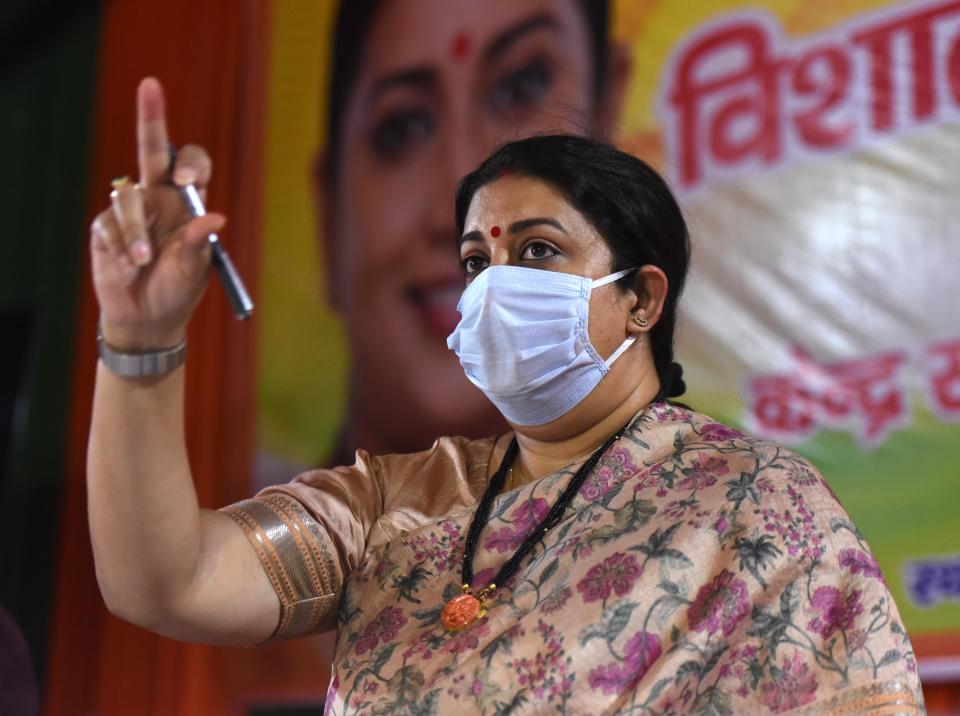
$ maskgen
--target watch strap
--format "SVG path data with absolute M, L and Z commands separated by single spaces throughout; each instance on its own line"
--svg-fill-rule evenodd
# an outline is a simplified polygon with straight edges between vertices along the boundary
M 130 378 L 138 378 L 162 376 L 172 372 L 185 363 L 186 353 L 186 340 L 171 348 L 159 350 L 128 353 L 115 350 L 108 345 L 100 333 L 97 338 L 100 359 L 111 372 L 121 377 Z

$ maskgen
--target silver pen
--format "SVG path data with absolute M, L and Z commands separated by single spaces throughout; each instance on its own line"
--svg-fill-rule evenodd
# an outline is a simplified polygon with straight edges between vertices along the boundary
M 226 251 L 220 242 L 216 233 L 210 233 L 208 238 L 212 251 L 212 263 L 216 269 L 232 309 L 237 319 L 244 320 L 252 316 L 254 305 L 240 277 Z M 195 217 L 203 216 L 207 213 L 198 191 L 193 183 L 179 187 L 190 212 Z

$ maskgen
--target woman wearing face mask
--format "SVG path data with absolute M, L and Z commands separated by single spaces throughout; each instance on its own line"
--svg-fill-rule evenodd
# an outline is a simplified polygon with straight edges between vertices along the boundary
M 910 644 L 868 547 L 815 470 L 802 457 L 664 401 L 683 387 L 671 353 L 676 309 L 689 259 L 685 221 L 666 185 L 647 165 L 600 142 L 566 136 L 546 136 L 507 144 L 461 182 L 456 204 L 459 251 L 468 283 L 460 301 L 461 320 L 447 341 L 467 373 L 513 428 L 488 439 L 441 438 L 425 453 L 377 456 L 359 452 L 353 466 L 313 471 L 217 512 L 197 509 L 182 434 L 182 339 L 190 310 L 199 298 L 208 261 L 203 236 L 222 225 L 223 217 L 187 220 L 171 182 L 159 99 L 148 85 L 141 94 L 141 188 L 124 184 L 94 224 L 92 246 L 103 333 L 89 456 L 90 523 L 101 589 L 112 612 L 174 638 L 224 644 L 252 644 L 337 628 L 338 638 L 327 705 L 330 713 L 652 713 L 703 712 L 922 713 L 922 703 Z M 177 163 L 194 161 L 185 149 Z

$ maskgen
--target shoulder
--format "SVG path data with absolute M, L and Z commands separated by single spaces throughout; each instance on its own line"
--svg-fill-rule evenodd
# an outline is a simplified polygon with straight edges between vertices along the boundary
M 877 564 L 866 541 L 825 479 L 811 461 L 796 451 L 716 421 L 706 415 L 685 411 L 676 416 L 678 427 L 671 468 L 676 486 L 693 489 L 715 536 L 717 551 L 733 550 L 748 562 L 763 548 L 795 565 L 806 564 L 811 573 L 825 580 L 838 579 L 846 584 L 868 581 L 871 588 L 883 589 L 883 581 Z
M 680 407 L 662 404 L 654 406 L 644 417 L 647 426 L 638 425 L 639 434 L 649 431 L 651 441 L 660 444 L 660 461 L 672 471 L 680 486 L 697 490 L 700 499 L 738 513 L 743 522 L 767 525 L 773 520 L 800 514 L 808 520 L 828 523 L 834 519 L 850 520 L 826 480 L 808 458 L 794 450 L 718 421 L 709 416 Z
M 761 467 L 791 466 L 820 475 L 807 458 L 793 450 L 770 440 L 755 436 L 746 431 L 719 421 L 705 414 L 680 406 L 663 403 L 652 405 L 631 428 L 635 435 L 651 436 L 653 442 L 680 454 L 712 452 L 728 455 L 739 460 L 760 460 Z

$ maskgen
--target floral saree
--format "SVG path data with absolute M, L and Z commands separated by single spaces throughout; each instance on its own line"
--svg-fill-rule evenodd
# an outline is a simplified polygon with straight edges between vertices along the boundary
M 497 591 L 482 618 L 460 632 L 446 631 L 439 622 L 440 609 L 458 590 L 465 538 L 476 504 L 503 452 L 497 441 L 444 438 L 423 454 L 370 457 L 361 452 L 353 467 L 313 471 L 224 510 L 245 530 L 281 600 L 281 616 L 274 639 L 337 628 L 337 643 L 326 707 L 328 714 L 568 713 L 573 714 L 773 713 L 920 714 L 923 708 L 914 655 L 897 610 L 867 544 L 819 474 L 800 455 L 678 407 L 655 403 L 642 412 L 601 460 L 558 525 L 552 528 L 511 581 Z M 476 585 L 486 584 L 548 510 L 578 466 L 573 466 L 498 496 L 475 557 Z

